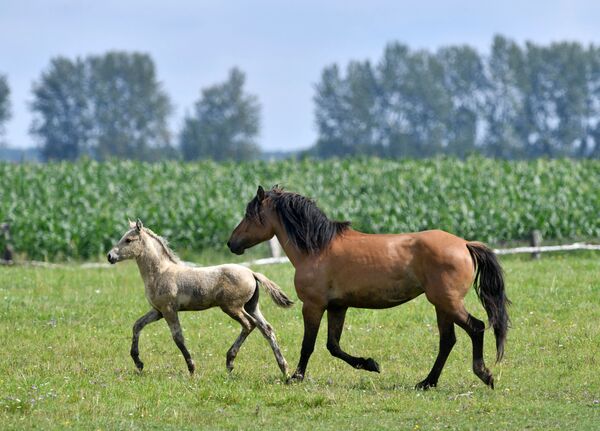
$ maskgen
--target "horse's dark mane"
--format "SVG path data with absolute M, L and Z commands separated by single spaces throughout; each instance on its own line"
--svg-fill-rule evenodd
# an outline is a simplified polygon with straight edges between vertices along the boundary
M 335 237 L 350 228 L 350 221 L 332 221 L 319 209 L 314 201 L 297 193 L 286 192 L 281 188 L 276 186 L 265 194 L 270 199 L 273 207 L 279 216 L 291 242 L 301 251 L 311 254 L 316 254 L 326 249 Z M 248 204 L 247 211 L 248 216 L 260 216 L 259 210 L 260 204 L 256 197 Z

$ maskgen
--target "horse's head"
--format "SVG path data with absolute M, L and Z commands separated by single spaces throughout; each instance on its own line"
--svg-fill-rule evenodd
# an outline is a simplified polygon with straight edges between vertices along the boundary
M 245 216 L 234 230 L 231 235 L 227 245 L 232 252 L 239 255 L 243 254 L 245 249 L 253 247 L 255 245 L 270 239 L 274 236 L 274 230 L 272 222 L 272 213 L 269 204 L 269 199 L 262 186 L 259 186 L 255 197 L 247 204 Z
M 127 231 L 120 240 L 109 252 L 107 256 L 109 263 L 114 264 L 123 260 L 135 258 L 142 254 L 144 247 L 142 239 L 143 227 L 142 221 L 138 219 L 135 223 L 130 221 L 130 230 Z

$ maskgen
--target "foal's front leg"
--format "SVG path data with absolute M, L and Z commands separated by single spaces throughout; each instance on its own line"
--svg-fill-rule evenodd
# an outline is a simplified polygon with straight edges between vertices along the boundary
M 190 354 L 185 345 L 184 339 L 178 316 L 176 311 L 168 310 L 170 311 L 163 311 L 163 315 L 169 326 L 173 339 L 183 355 L 186 361 L 189 372 L 193 374 L 195 370 L 195 365 L 192 359 Z
M 142 329 L 148 324 L 159 320 L 162 318 L 162 314 L 158 310 L 152 309 L 146 314 L 140 318 L 136 321 L 133 327 L 133 332 L 132 343 L 130 353 L 133 360 L 135 364 L 139 371 L 142 371 L 144 366 L 143 362 L 139 358 L 139 352 L 138 347 L 139 339 L 139 335 Z

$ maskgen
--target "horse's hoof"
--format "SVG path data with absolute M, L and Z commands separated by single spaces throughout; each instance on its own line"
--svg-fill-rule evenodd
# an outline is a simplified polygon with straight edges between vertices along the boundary
M 134 362 L 138 371 L 141 372 L 143 371 L 144 365 L 142 361 L 136 360 Z
M 417 384 L 415 387 L 416 390 L 422 390 L 424 391 L 437 386 L 437 382 L 431 382 L 426 379 Z
M 190 360 L 191 361 L 187 364 L 188 366 L 188 368 L 190 375 L 193 375 L 195 371 L 195 366 L 194 362 Z
M 494 388 L 494 380 L 492 375 L 490 375 L 487 384 L 493 391 Z
M 364 365 L 364 369 L 368 371 L 380 373 L 380 367 L 378 363 L 374 360 L 372 358 L 368 358 L 365 362 Z
M 304 379 L 304 375 L 297 372 L 295 372 L 291 377 L 286 380 L 287 385 L 288 384 L 291 384 L 297 382 L 302 382 Z

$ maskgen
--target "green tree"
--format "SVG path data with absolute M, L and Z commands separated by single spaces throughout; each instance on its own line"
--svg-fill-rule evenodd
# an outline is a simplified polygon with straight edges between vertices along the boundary
M 451 110 L 451 100 L 444 85 L 444 68 L 434 55 L 425 51 L 411 52 L 406 46 L 399 44 L 390 44 L 386 48 L 381 62 L 379 66 L 383 100 L 382 119 L 385 123 L 382 135 L 390 155 L 394 157 L 427 157 L 442 151 L 446 141 L 446 126 Z
M 481 56 L 473 48 L 466 46 L 457 46 L 440 49 L 437 53 L 436 57 L 444 69 L 443 76 L 443 84 L 450 100 L 451 110 L 447 118 L 446 127 L 446 145 L 445 152 L 463 158 L 476 150 L 477 138 L 477 128 L 480 121 L 480 112 L 484 106 L 483 95 L 488 85 Z
M 171 111 L 171 105 L 168 97 L 157 80 L 154 63 L 149 55 L 137 53 L 110 52 L 102 56 L 95 56 L 87 58 L 91 74 L 89 89 L 96 132 L 94 145 L 97 159 L 104 160 L 112 157 L 148 160 L 155 160 L 171 152 L 169 143 L 170 139 L 167 123 L 167 119 Z
M 587 156 L 600 158 L 600 60 L 600 47 L 591 45 L 588 50 L 588 74 L 587 86 L 588 88 L 585 106 L 585 127 L 587 131 L 586 138 L 582 143 L 579 152 L 582 156 Z
M 32 110 L 35 115 L 31 130 L 41 141 L 42 152 L 46 160 L 57 159 L 75 160 L 84 154 L 101 160 L 112 157 L 153 160 L 172 154 L 167 126 L 167 118 L 171 110 L 170 102 L 157 80 L 153 61 L 147 54 L 110 52 L 100 56 L 93 56 L 72 60 L 62 57 L 55 58 L 38 82 L 34 83 Z
M 79 58 L 73 61 L 63 57 L 59 57 L 52 60 L 48 71 L 42 73 L 41 81 L 34 83 L 33 90 L 34 99 L 30 109 L 36 114 L 31 128 L 32 133 L 41 139 L 42 155 L 47 160 L 59 159 L 74 160 L 91 151 L 90 144 L 93 131 L 90 104 L 87 88 L 88 80 L 85 62 Z
M 501 36 L 495 36 L 487 63 L 488 86 L 485 93 L 485 100 L 483 114 L 486 125 L 486 132 L 484 140 L 484 151 L 489 155 L 494 157 L 511 159 L 525 157 L 525 145 L 529 128 L 528 118 L 525 114 L 525 99 L 526 95 L 525 74 L 525 59 L 522 51 L 517 44 Z
M 0 74 L 0 144 L 2 144 L 2 138 L 4 131 L 5 123 L 9 120 L 11 116 L 10 101 L 10 90 L 6 76 Z
M 193 116 L 186 116 L 180 136 L 180 148 L 185 160 L 193 160 L 209 158 L 215 160 L 246 160 L 256 157 L 259 153 L 259 148 L 256 142 L 260 127 L 260 107 L 257 97 L 244 92 L 245 74 L 237 68 L 232 68 L 229 73 L 228 79 L 223 83 L 203 89 L 201 97 L 195 104 Z
M 341 78 L 337 66 L 324 69 L 321 82 L 317 85 L 315 98 L 316 110 L 316 120 L 319 131 L 319 139 L 316 145 L 315 152 L 318 156 L 325 157 L 362 154 L 375 155 L 382 155 L 382 144 L 380 136 L 379 117 L 380 102 L 379 97 L 380 93 L 378 80 L 370 62 L 349 62 L 345 78 Z

